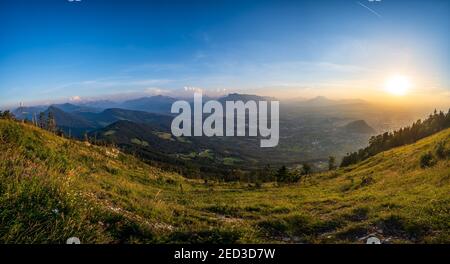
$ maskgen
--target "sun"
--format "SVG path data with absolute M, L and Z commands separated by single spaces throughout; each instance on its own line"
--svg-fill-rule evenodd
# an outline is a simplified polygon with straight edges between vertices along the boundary
M 396 96 L 403 96 L 407 94 L 411 86 L 411 82 L 409 78 L 406 76 L 401 75 L 397 75 L 388 79 L 385 84 L 385 90 L 389 93 Z

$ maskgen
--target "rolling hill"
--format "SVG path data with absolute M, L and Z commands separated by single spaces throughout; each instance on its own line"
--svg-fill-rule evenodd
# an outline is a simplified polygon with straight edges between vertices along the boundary
M 324 97 L 317 97 L 309 100 L 297 101 L 280 101 L 280 138 L 278 147 L 263 150 L 259 146 L 259 139 L 248 137 L 220 137 L 210 138 L 205 137 L 190 140 L 194 146 L 183 145 L 180 151 L 167 151 L 173 156 L 184 154 L 183 158 L 192 160 L 192 156 L 197 156 L 209 149 L 210 154 L 222 160 L 213 166 L 221 168 L 230 164 L 244 170 L 252 169 L 258 166 L 269 164 L 275 166 L 299 166 L 304 162 L 308 162 L 317 170 L 327 169 L 326 163 L 329 156 L 335 156 L 338 161 L 347 154 L 366 146 L 371 134 L 371 128 L 364 125 L 346 129 L 345 125 L 357 120 L 363 120 L 377 131 L 385 131 L 392 130 L 392 125 L 399 126 L 407 119 L 408 125 L 412 120 L 403 116 L 399 117 L 376 106 L 371 106 L 366 102 L 359 100 L 334 100 Z M 103 135 L 109 131 L 109 126 L 119 121 L 131 121 L 130 126 L 139 126 L 145 123 L 163 133 L 170 133 L 170 123 L 175 115 L 168 114 L 172 103 L 177 99 L 165 96 L 154 96 L 134 99 L 122 102 L 102 101 L 72 101 L 69 103 L 50 106 L 58 112 L 56 116 L 56 124 L 67 136 L 83 138 L 87 132 L 94 138 L 97 132 L 98 139 L 103 139 Z M 17 109 L 13 112 L 18 119 L 32 119 L 33 113 L 38 117 L 40 112 L 46 112 L 47 106 L 31 108 L 23 107 Z M 276 100 L 276 98 L 265 97 L 252 94 L 242 94 L 232 93 L 217 99 L 222 102 L 226 100 Z M 115 137 L 110 137 L 106 140 L 121 147 L 136 137 L 130 137 L 126 140 L 114 141 Z M 125 139 L 130 129 L 120 125 L 124 130 L 116 130 L 117 138 Z M 177 141 L 161 142 L 172 150 L 179 146 Z M 144 141 L 149 135 L 145 134 L 139 137 Z M 148 152 L 145 146 L 137 152 Z M 368 133 L 358 133 L 360 131 Z
M 117 121 L 126 120 L 138 123 L 146 123 L 150 124 L 154 127 L 167 130 L 169 129 L 172 117 L 164 114 L 158 114 L 141 111 L 130 110 L 117 108 L 109 108 L 101 111 L 86 107 L 69 104 L 62 104 L 58 105 L 52 105 L 47 108 L 42 107 L 28 108 L 23 107 L 15 110 L 14 113 L 17 119 L 30 121 L 34 118 L 38 119 L 41 111 L 44 115 L 45 120 L 50 112 L 51 112 L 55 118 L 57 126 L 67 135 L 72 137 L 81 138 L 87 133 L 99 129 L 103 128 Z
M 178 137 L 172 136 L 171 131 L 164 124 L 152 123 L 137 123 L 126 120 L 120 120 L 104 128 L 89 133 L 89 138 L 101 144 L 114 145 L 123 151 L 134 155 L 149 163 L 177 171 L 187 177 L 224 178 L 232 169 L 231 165 L 238 165 L 243 163 L 244 155 L 230 147 L 223 146 L 223 138 L 207 137 Z M 250 166 L 247 162 L 246 167 Z
M 52 113 L 57 123 L 59 128 L 67 134 L 76 137 L 82 137 L 85 132 L 93 129 L 96 127 L 94 123 L 89 121 L 84 118 L 73 113 L 66 112 L 55 106 L 51 106 L 44 112 L 44 116 L 47 117 L 49 113 Z
M 19 119 L 23 119 L 32 120 L 33 118 L 37 118 L 40 112 L 44 112 L 48 107 L 44 106 L 36 106 L 26 107 L 22 106 L 17 108 L 12 111 L 16 118 Z
M 450 128 L 411 144 L 382 152 L 360 163 L 335 171 L 311 175 L 294 184 L 265 183 L 260 186 L 237 182 L 228 183 L 209 181 L 190 180 L 148 165 L 131 156 L 112 148 L 94 146 L 87 143 L 62 138 L 33 126 L 0 119 L 0 243 L 64 243 L 68 237 L 77 236 L 84 243 L 263 243 L 267 242 L 284 243 L 363 243 L 366 236 L 373 233 L 387 243 L 450 243 L 450 162 L 448 158 L 435 158 L 433 165 L 426 168 L 420 167 L 420 157 L 425 153 L 434 153 L 437 145 L 443 145 L 448 152 L 450 148 Z
M 158 114 L 141 111 L 130 110 L 118 108 L 110 108 L 103 111 L 99 113 L 94 113 L 90 112 L 80 113 L 78 115 L 95 124 L 97 128 L 102 128 L 107 126 L 113 123 L 118 121 L 125 120 L 137 123 L 145 123 L 150 124 L 155 127 L 159 127 L 161 129 L 169 129 L 171 123 L 172 117 L 168 115 L 162 114 Z
M 370 134 L 374 134 L 375 132 L 375 130 L 371 127 L 363 120 L 356 120 L 345 125 L 343 128 L 346 132 L 351 133 Z

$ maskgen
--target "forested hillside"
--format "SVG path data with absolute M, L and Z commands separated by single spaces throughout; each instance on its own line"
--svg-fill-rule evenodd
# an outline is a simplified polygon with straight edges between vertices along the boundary
M 387 132 L 370 138 L 368 147 L 359 150 L 359 151 L 351 153 L 344 157 L 341 164 L 343 167 L 354 164 L 383 151 L 396 147 L 412 143 L 418 140 L 450 127 L 450 110 L 445 115 L 441 110 L 439 113 L 436 111 L 423 121 L 419 120 L 411 125 L 392 132 Z

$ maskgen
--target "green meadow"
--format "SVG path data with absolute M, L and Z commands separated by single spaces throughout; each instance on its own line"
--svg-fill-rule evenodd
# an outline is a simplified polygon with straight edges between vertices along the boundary
M 63 138 L 33 126 L 13 121 L 0 120 L 0 243 L 65 243 L 66 239 L 73 236 L 79 237 L 82 243 L 364 243 L 367 236 L 373 234 L 387 243 L 450 243 L 450 162 L 448 157 L 439 157 L 434 154 L 438 145 L 450 150 L 450 128 L 412 144 L 382 152 L 360 163 L 333 171 L 308 175 L 296 183 L 287 184 L 271 183 L 256 185 L 239 182 L 222 182 L 193 180 L 148 165 L 132 156 L 110 147 L 95 146 L 88 143 Z M 421 166 L 421 155 L 432 152 L 433 161 L 428 167 Z M 200 153 L 209 158 L 210 152 Z

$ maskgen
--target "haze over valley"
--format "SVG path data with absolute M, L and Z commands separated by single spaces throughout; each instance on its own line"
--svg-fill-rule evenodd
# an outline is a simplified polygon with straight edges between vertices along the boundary
M 330 156 L 336 157 L 338 161 L 345 155 L 366 146 L 370 137 L 376 134 L 394 130 L 406 125 L 421 117 L 426 117 L 426 112 L 418 114 L 416 109 L 387 108 L 358 99 L 334 100 L 321 96 L 309 99 L 280 100 L 280 136 L 279 145 L 274 148 L 259 148 L 258 138 L 244 137 L 176 137 L 171 134 L 170 125 L 175 115 L 170 113 L 171 104 L 180 98 L 158 95 L 119 101 L 115 100 L 87 101 L 70 102 L 50 105 L 24 106 L 14 109 L 13 114 L 20 120 L 37 121 L 41 113 L 48 117 L 49 111 L 54 115 L 57 127 L 67 136 L 82 140 L 87 137 L 99 143 L 112 144 L 132 153 L 137 153 L 147 159 L 159 162 L 162 166 L 166 164 L 191 163 L 196 164 L 201 171 L 210 171 L 219 164 L 223 168 L 221 173 L 226 174 L 231 170 L 237 168 L 246 170 L 268 165 L 276 166 L 285 165 L 292 167 L 300 166 L 304 162 L 310 162 L 317 171 L 327 169 L 327 161 Z M 220 101 L 277 100 L 277 98 L 235 93 L 216 98 Z M 200 177 L 200 170 L 189 175 L 190 177 Z M 209 115 L 204 114 L 203 119 Z

